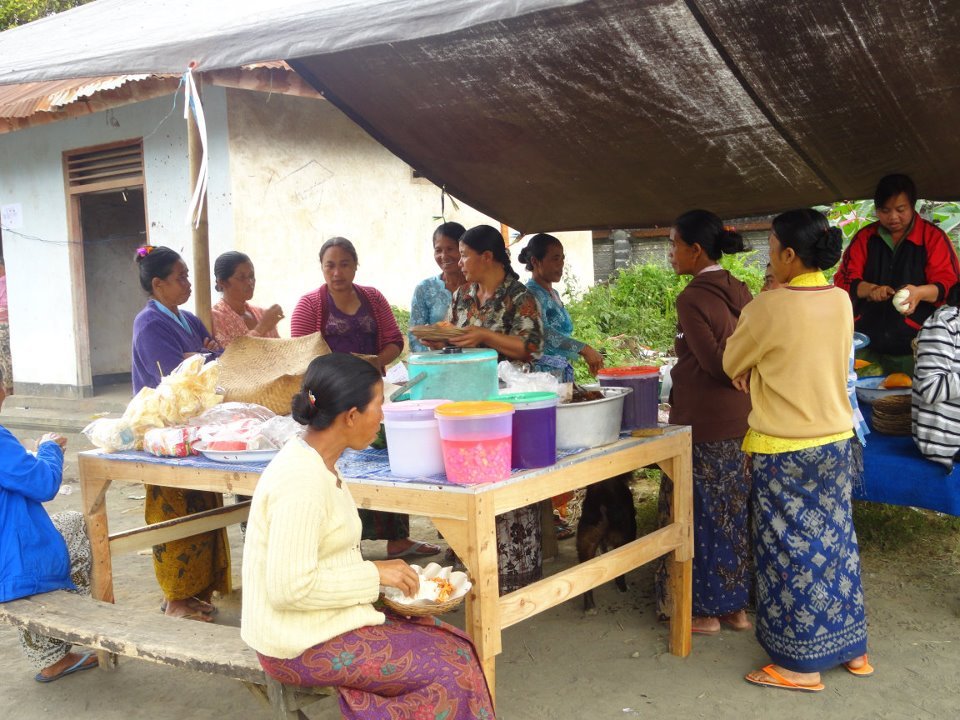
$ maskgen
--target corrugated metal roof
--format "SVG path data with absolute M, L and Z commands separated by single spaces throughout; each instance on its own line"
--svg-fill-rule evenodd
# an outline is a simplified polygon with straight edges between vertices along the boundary
M 56 112 L 77 101 L 91 96 L 99 92 L 118 88 L 128 83 L 142 81 L 150 78 L 171 77 L 167 75 L 122 75 L 117 76 L 44 82 L 5 86 L 0 86 L 0 118 L 26 118 L 40 112 Z
M 0 86 L 0 118 L 4 119 L 27 118 L 42 112 L 56 112 L 75 102 L 92 96 L 100 92 L 114 90 L 129 83 L 161 78 L 176 77 L 170 74 L 135 74 L 93 78 L 84 78 Z M 242 69 L 251 71 L 261 69 L 293 71 L 286 62 L 280 60 L 243 65 Z

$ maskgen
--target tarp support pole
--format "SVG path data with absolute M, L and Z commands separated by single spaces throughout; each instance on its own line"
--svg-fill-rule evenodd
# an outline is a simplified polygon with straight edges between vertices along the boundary
M 195 224 L 191 223 L 192 230 L 193 280 L 193 294 L 195 305 L 195 313 L 210 333 L 214 332 L 212 322 L 211 307 L 209 241 L 207 210 L 207 197 L 205 193 L 201 200 L 199 223 Z M 190 186 L 190 196 L 192 196 L 199 178 L 203 149 L 197 122 L 193 113 L 189 113 L 187 121 L 188 125 L 188 151 Z M 195 76 L 198 96 L 202 95 L 202 77 L 198 72 Z

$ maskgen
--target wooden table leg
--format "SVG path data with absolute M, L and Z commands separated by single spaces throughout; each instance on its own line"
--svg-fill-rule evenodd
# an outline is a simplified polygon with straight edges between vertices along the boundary
M 91 545 L 91 595 L 95 599 L 111 603 L 115 602 L 113 589 L 112 562 L 109 540 L 109 530 L 106 506 L 106 493 L 111 484 L 111 480 L 90 476 L 85 470 L 85 459 L 82 454 L 79 459 L 79 471 L 83 509 L 88 537 Z M 100 669 L 111 670 L 117 668 L 117 655 L 104 651 L 97 651 Z
M 91 587 L 92 595 L 95 599 L 113 603 L 114 599 L 112 572 L 112 562 L 109 543 L 109 530 L 105 495 L 112 481 L 104 479 L 85 477 L 81 460 L 80 480 L 84 514 L 92 552 Z
M 691 444 L 687 439 L 685 451 L 663 466 L 670 468 L 673 485 L 673 493 L 671 501 L 671 521 L 682 526 L 682 545 L 669 555 L 667 562 L 670 587 L 671 612 L 670 629 L 670 652 L 683 658 L 691 652 L 692 590 L 692 560 L 694 552 L 693 531 L 693 490 Z
M 473 586 L 467 600 L 466 613 L 466 628 L 474 643 L 494 702 L 496 697 L 495 674 L 495 658 L 502 650 L 499 599 L 499 586 L 495 519 L 492 494 L 481 493 L 473 496 L 472 503 L 473 507 L 468 514 L 466 553 L 462 558 L 473 581 Z

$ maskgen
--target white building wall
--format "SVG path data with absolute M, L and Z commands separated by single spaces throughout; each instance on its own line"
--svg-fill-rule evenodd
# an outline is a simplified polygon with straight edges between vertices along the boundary
M 18 386 L 60 394 L 88 393 L 90 388 L 80 388 L 80 369 L 76 351 L 75 315 L 68 256 L 68 209 L 62 165 L 63 151 L 144 137 L 147 218 L 150 241 L 154 244 L 165 244 L 183 252 L 188 263 L 192 261 L 190 229 L 186 221 L 189 187 L 185 122 L 182 116 L 182 97 L 172 114 L 173 96 L 120 107 L 114 110 L 0 135 L 0 205 L 19 204 L 22 209 L 22 228 L 3 230 L 4 252 L 7 272 L 14 379 Z M 221 88 L 208 87 L 204 94 L 209 130 L 210 160 L 210 236 L 223 246 L 233 244 L 226 125 L 225 93 Z M 90 308 L 91 321 L 104 308 Z M 137 272 L 132 257 L 129 272 Z
M 357 246 L 360 263 L 356 282 L 379 288 L 393 304 L 408 308 L 415 284 L 438 270 L 433 259 L 431 237 L 441 218 L 440 190 L 430 182 L 413 178 L 411 168 L 366 133 L 327 101 L 229 89 L 231 168 L 236 249 L 249 253 L 257 269 L 256 304 L 280 303 L 289 315 L 300 296 L 323 283 L 317 252 L 324 240 L 337 234 L 348 238 Z M 582 286 L 592 284 L 592 241 L 590 232 L 561 234 L 570 265 Z M 447 198 L 444 219 L 470 227 L 479 223 L 500 224 L 459 201 L 457 210 Z M 527 274 L 517 262 L 513 263 L 525 281 Z M 522 246 L 511 248 L 515 260 Z

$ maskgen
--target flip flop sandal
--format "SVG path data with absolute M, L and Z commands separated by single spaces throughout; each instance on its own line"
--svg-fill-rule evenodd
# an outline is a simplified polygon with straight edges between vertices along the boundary
M 40 673 L 36 674 L 34 679 L 38 682 L 43 683 L 48 683 L 53 682 L 71 674 L 88 670 L 98 667 L 98 661 L 90 664 L 85 664 L 96 653 L 88 652 L 83 654 L 77 662 L 54 676 L 45 676 Z
M 802 692 L 814 693 L 822 691 L 825 686 L 821 683 L 813 685 L 802 685 L 794 682 L 788 679 L 776 671 L 774 665 L 771 664 L 764 667 L 760 670 L 766 677 L 760 679 L 752 678 L 749 674 L 745 676 L 745 680 L 749 683 L 764 687 Z
M 875 671 L 874 667 L 869 662 L 868 655 L 864 654 L 863 658 L 865 662 L 862 666 L 855 668 L 852 667 L 847 663 L 842 664 L 846 670 L 852 674 L 859 677 L 870 677 Z
M 404 550 L 398 553 L 387 553 L 387 559 L 397 559 L 407 557 L 427 557 L 439 554 L 442 550 L 442 547 L 421 541 L 412 541 L 412 544 Z
M 691 634 L 699 634 L 708 636 L 712 636 L 720 634 L 721 630 L 720 628 L 713 629 L 713 630 L 691 626 Z

